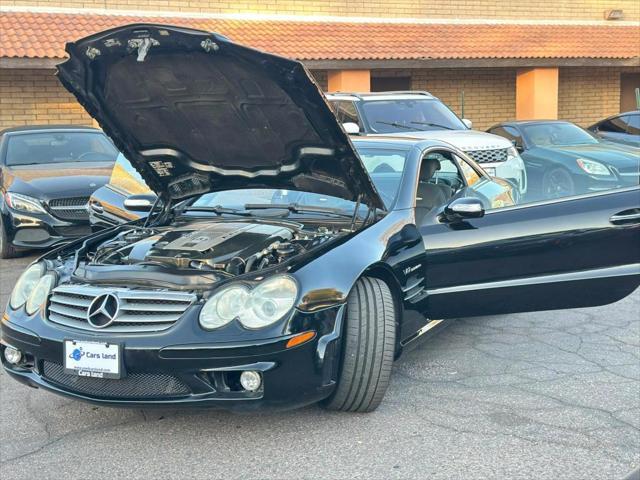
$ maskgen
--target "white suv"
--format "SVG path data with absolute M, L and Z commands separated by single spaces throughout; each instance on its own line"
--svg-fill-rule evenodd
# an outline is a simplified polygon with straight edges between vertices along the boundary
M 426 92 L 411 91 L 405 92 L 350 93 L 331 93 L 326 95 L 339 121 L 348 133 L 354 135 L 398 135 L 445 141 L 457 147 L 466 153 L 479 164 L 491 175 L 506 179 L 515 185 L 521 194 L 526 193 L 527 183 L 524 163 L 513 144 L 503 137 L 479 131 L 471 130 L 471 121 L 462 120 L 447 106 L 437 98 Z

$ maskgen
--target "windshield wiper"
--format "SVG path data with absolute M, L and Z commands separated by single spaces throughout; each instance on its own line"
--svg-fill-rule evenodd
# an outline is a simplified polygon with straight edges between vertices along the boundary
M 249 211 L 225 207 L 219 205 L 214 206 L 190 206 L 183 209 L 183 211 L 194 211 L 211 212 L 220 215 L 227 214 L 243 216 L 253 216 Z
M 428 126 L 437 127 L 449 130 L 455 130 L 455 128 L 435 123 L 427 122 L 416 121 L 412 121 L 409 123 Z
M 307 206 L 301 206 L 295 203 L 283 204 L 278 204 L 274 203 L 272 204 L 245 204 L 244 207 L 247 210 L 270 209 L 279 209 L 286 210 L 292 213 L 311 213 L 328 214 L 350 218 L 352 217 L 352 214 L 347 214 L 342 210 L 337 208 L 314 206 L 311 205 Z
M 396 122 L 391 122 L 379 120 L 375 120 L 375 123 L 378 123 L 395 127 L 402 128 L 403 128 L 414 131 L 416 130 L 423 131 L 422 129 L 417 129 L 413 127 L 403 124 Z

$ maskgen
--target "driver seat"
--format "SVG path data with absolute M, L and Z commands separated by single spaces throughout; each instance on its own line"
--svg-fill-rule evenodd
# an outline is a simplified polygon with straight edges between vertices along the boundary
M 422 217 L 428 213 L 432 209 L 443 205 L 451 198 L 453 191 L 449 186 L 441 184 L 436 184 L 429 182 L 441 167 L 440 161 L 434 158 L 427 158 L 423 160 L 421 167 L 416 199 L 416 217 Z

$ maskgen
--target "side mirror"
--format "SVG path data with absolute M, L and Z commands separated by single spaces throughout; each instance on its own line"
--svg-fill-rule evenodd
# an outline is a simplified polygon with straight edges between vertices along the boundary
M 512 140 L 512 143 L 513 145 L 519 153 L 523 152 L 524 151 L 524 147 L 521 143 L 516 140 Z
M 360 132 L 360 128 L 357 123 L 351 122 L 346 122 L 342 124 L 342 125 L 346 133 L 351 135 L 354 134 L 359 134 Z
M 454 200 L 445 207 L 443 215 L 445 221 L 453 223 L 462 221 L 468 219 L 484 217 L 485 212 L 483 204 L 479 199 L 470 197 L 465 198 L 459 198 Z
M 157 196 L 152 194 L 138 194 L 127 197 L 124 201 L 124 207 L 129 210 L 139 212 L 150 212 L 153 206 L 157 199 Z
M 464 124 L 468 129 L 472 129 L 473 123 L 471 120 L 464 118 L 466 119 L 462 119 L 462 121 Z

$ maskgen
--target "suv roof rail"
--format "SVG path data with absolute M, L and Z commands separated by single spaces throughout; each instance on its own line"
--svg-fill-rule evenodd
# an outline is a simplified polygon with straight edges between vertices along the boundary
M 400 90 L 396 91 L 390 91 L 368 92 L 362 92 L 364 93 L 356 92 L 328 92 L 327 95 L 348 96 L 352 96 L 362 100 L 366 96 L 371 96 L 394 95 L 420 95 L 427 96 L 436 98 L 436 97 L 427 91 L 409 90 Z

